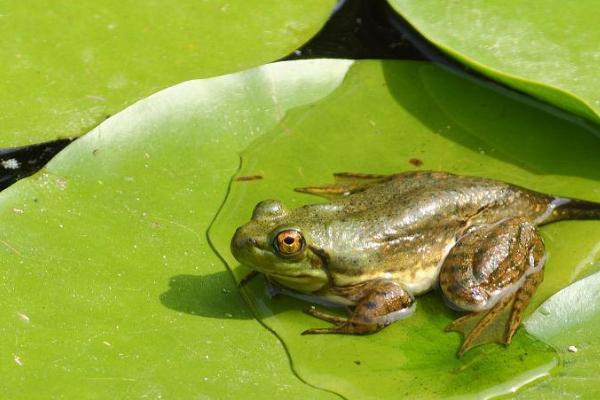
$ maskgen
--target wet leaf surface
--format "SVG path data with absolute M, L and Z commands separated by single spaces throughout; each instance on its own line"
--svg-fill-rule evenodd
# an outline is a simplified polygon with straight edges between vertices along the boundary
M 596 22 L 600 16 L 600 10 L 593 0 L 578 1 L 568 4 L 555 0 L 540 3 L 517 1 L 491 1 L 473 0 L 457 2 L 445 2 L 414 0 L 388 0 L 389 4 L 430 42 L 468 66 L 505 84 L 597 122 L 600 111 L 600 83 L 598 63 L 599 54 L 597 44 L 600 39 L 600 32 Z
M 210 234 L 217 248 L 240 280 L 249 270 L 239 266 L 229 253 L 229 241 L 235 228 L 248 220 L 255 203 L 266 198 L 281 199 L 289 208 L 320 200 L 293 192 L 291 188 L 331 182 L 333 172 L 392 173 L 419 168 L 498 178 L 541 191 L 596 200 L 600 199 L 598 159 L 600 140 L 595 132 L 539 109 L 504 91 L 499 92 L 426 63 L 356 62 L 334 93 L 316 103 L 292 110 L 272 131 L 255 142 L 243 154 L 242 176 L 262 175 L 262 180 L 233 182 L 229 197 Z M 559 359 L 551 347 L 534 339 L 521 329 L 509 348 L 493 345 L 477 348 L 460 360 L 454 356 L 460 342 L 457 334 L 443 332 L 444 327 L 458 315 L 446 308 L 435 292 L 419 300 L 416 314 L 371 336 L 300 336 L 304 329 L 328 325 L 300 312 L 308 305 L 298 300 L 283 297 L 269 298 L 264 291 L 264 282 L 258 279 L 249 286 L 247 294 L 264 323 L 278 333 L 288 347 L 296 370 L 305 380 L 352 398 L 391 398 L 403 395 L 412 398 L 432 398 L 454 396 L 487 396 L 511 392 L 522 386 L 561 370 L 552 372 Z M 598 249 L 600 241 L 600 223 L 579 221 L 556 224 L 542 229 L 550 257 L 545 280 L 533 300 L 529 313 L 551 295 L 574 280 Z
M 442 329 L 455 315 L 433 294 L 420 299 L 416 315 L 375 335 L 360 337 L 301 337 L 301 330 L 325 324 L 300 313 L 305 304 L 291 298 L 267 298 L 261 279 L 254 280 L 243 294 L 252 305 L 249 312 L 226 268 L 209 244 L 206 232 L 218 213 L 209 237 L 239 278 L 248 270 L 235 264 L 227 248 L 235 227 L 247 220 L 256 201 L 278 197 L 291 207 L 317 200 L 291 191 L 293 187 L 329 182 L 334 171 L 387 173 L 419 168 L 487 176 L 558 194 L 600 200 L 598 158 L 600 142 L 596 132 L 543 111 L 503 91 L 498 92 L 427 63 L 319 60 L 276 64 L 214 79 L 184 83 L 152 96 L 117 114 L 60 153 L 44 170 L 0 193 L 0 214 L 4 224 L 0 237 L 0 285 L 6 294 L 0 321 L 0 352 L 6 359 L 0 366 L 5 398 L 30 397 L 44 391 L 48 396 L 107 397 L 242 397 L 337 398 L 329 390 L 350 398 L 427 397 L 505 393 L 552 372 L 560 358 L 553 348 L 520 330 L 510 348 L 492 345 L 476 349 L 460 361 L 454 357 L 460 338 Z M 542 228 L 550 256 L 546 278 L 530 307 L 530 313 L 547 298 L 579 277 L 593 271 L 600 235 L 598 222 L 564 222 Z M 283 340 L 284 346 L 253 318 L 253 312 Z M 295 372 L 307 385 L 293 375 L 285 353 L 288 349 Z M 238 176 L 261 178 L 229 180 L 236 172 Z M 552 373 L 568 371 L 568 363 Z M 244 162 L 238 172 L 240 151 Z
M 0 147 L 19 146 L 62 138 L 79 136 L 130 104 L 159 90 L 186 80 L 214 76 L 238 71 L 284 57 L 312 37 L 327 20 L 335 1 L 284 1 L 204 2 L 181 0 L 170 2 L 140 1 L 54 1 L 50 3 L 38 0 L 26 2 L 5 2 L 0 11 L 0 34 L 4 39 L 0 45 L 0 108 Z
M 600 387 L 596 370 L 600 356 L 600 337 L 598 333 L 600 329 L 600 273 L 596 273 L 577 282 L 562 290 L 553 296 L 535 311 L 526 323 L 527 330 L 533 335 L 555 347 L 561 356 L 562 362 L 565 366 L 555 378 L 522 393 L 521 398 L 536 399 L 566 397 L 597 398 L 600 394 Z M 599 257 L 597 253 L 594 269 L 600 268 Z
M 4 293 L 0 316 L 1 398 L 63 397 L 68 398 L 242 398 L 271 396 L 301 399 L 312 398 L 337 399 L 336 395 L 307 386 L 293 374 L 284 348 L 275 336 L 256 321 L 237 291 L 232 277 L 209 245 L 205 233 L 225 197 L 229 180 L 239 166 L 239 152 L 256 137 L 273 128 L 290 108 L 313 102 L 331 92 L 343 77 L 349 63 L 323 61 L 273 65 L 208 80 L 183 83 L 144 100 L 108 120 L 61 152 L 45 169 L 0 193 L 0 214 L 4 225 L 0 237 L 0 290 Z

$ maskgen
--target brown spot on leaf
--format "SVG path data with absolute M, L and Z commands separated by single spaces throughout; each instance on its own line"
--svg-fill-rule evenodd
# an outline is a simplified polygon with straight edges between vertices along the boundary
M 259 175 L 252 175 L 248 176 L 239 176 L 234 178 L 234 181 L 238 182 L 247 181 L 259 180 L 263 179 L 263 176 Z
M 411 158 L 409 161 L 410 164 L 416 167 L 420 167 L 423 163 L 423 161 L 417 158 Z

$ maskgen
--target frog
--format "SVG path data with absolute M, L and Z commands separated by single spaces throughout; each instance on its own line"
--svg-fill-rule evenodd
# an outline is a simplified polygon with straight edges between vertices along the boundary
M 414 313 L 417 297 L 436 290 L 451 309 L 463 314 L 448 325 L 445 330 L 459 332 L 464 337 L 456 356 L 461 357 L 473 347 L 492 342 L 509 345 L 521 322 L 524 311 L 543 278 L 546 250 L 538 227 L 553 222 L 571 219 L 600 219 L 600 203 L 542 193 L 499 180 L 439 171 L 410 171 L 393 174 L 335 173 L 333 184 L 295 188 L 297 192 L 321 196 L 329 201 L 288 209 L 278 200 L 265 200 L 255 206 L 250 221 L 238 228 L 232 238 L 230 248 L 235 259 L 252 270 L 246 281 L 258 274 L 264 274 L 270 287 L 317 303 L 341 307 L 346 310 L 346 316 L 311 307 L 303 311 L 310 315 L 333 325 L 329 327 L 307 329 L 301 334 L 372 334 Z

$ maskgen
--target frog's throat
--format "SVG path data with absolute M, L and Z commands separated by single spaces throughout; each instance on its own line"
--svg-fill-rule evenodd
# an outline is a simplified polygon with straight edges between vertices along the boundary
M 256 271 L 264 274 L 279 285 L 300 293 L 308 294 L 327 291 L 334 286 L 334 281 L 329 269 L 329 258 L 324 250 L 308 245 L 307 251 L 311 253 L 306 256 L 319 259 L 319 278 L 310 273 L 286 274 L 277 273 L 280 271 L 256 269 Z
M 320 290 L 327 284 L 322 282 L 324 281 L 315 280 L 313 276 L 309 275 L 299 275 L 295 276 L 285 275 L 280 275 L 271 273 L 267 275 L 268 279 L 275 282 L 279 285 L 288 289 L 302 293 L 312 293 Z

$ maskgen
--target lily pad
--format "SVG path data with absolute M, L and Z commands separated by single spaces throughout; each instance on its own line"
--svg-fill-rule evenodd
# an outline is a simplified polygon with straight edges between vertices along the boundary
M 596 273 L 562 290 L 548 300 L 532 314 L 526 324 L 528 332 L 555 347 L 561 355 L 564 365 L 568 366 L 556 378 L 523 393 L 523 398 L 532 399 L 537 398 L 580 397 L 583 393 L 585 398 L 598 398 L 600 391 L 597 374 L 595 374 L 600 356 L 600 337 L 597 333 L 600 329 L 600 273 Z M 585 392 L 581 389 L 585 386 Z
M 115 116 L 66 148 L 35 176 L 22 180 L 0 194 L 0 215 L 4 225 L 0 237 L 0 286 L 3 296 L 0 318 L 1 398 L 63 397 L 68 398 L 241 398 L 274 396 L 299 399 L 314 398 L 332 399 L 338 397 L 305 384 L 293 374 L 284 347 L 275 336 L 256 321 L 239 294 L 229 272 L 211 248 L 205 233 L 226 195 L 229 180 L 239 167 L 239 153 L 256 137 L 274 128 L 289 109 L 316 101 L 332 92 L 342 79 L 351 62 L 323 60 L 276 64 L 213 79 L 187 82 L 149 97 Z
M 0 49 L 0 108 L 0 147 L 16 146 L 81 135 L 111 115 L 136 101 L 156 91 L 185 80 L 214 76 L 241 70 L 278 59 L 288 54 L 312 37 L 327 20 L 335 1 L 301 0 L 283 0 L 228 2 L 178 0 L 167 3 L 157 2 L 106 1 L 96 2 L 87 0 L 75 2 L 60 0 L 51 2 L 5 2 L 0 9 L 0 34 L 3 39 Z
M 600 172 L 597 155 L 600 151 L 600 140 L 597 132 L 552 114 L 505 90 L 496 90 L 427 63 L 409 62 L 355 62 L 336 91 L 318 102 L 291 110 L 275 129 L 252 144 L 242 155 L 242 167 L 238 176 L 262 176 L 261 180 L 233 182 L 228 198 L 210 233 L 211 238 L 239 280 L 249 270 L 238 265 L 229 252 L 229 241 L 235 228 L 248 220 L 255 204 L 265 198 L 277 198 L 292 207 L 321 200 L 293 192 L 291 188 L 331 182 L 333 172 L 393 173 L 418 168 L 492 177 L 549 193 L 600 200 Z M 412 398 L 428 398 L 460 395 L 484 397 L 512 392 L 523 386 L 568 370 L 570 365 L 558 365 L 560 359 L 551 347 L 533 339 L 522 328 L 509 348 L 493 345 L 478 347 L 459 360 L 454 356 L 460 342 L 458 335 L 444 332 L 444 327 L 458 315 L 447 309 L 435 293 L 420 298 L 415 315 L 371 336 L 300 336 L 304 329 L 328 325 L 301 313 L 307 304 L 291 298 L 270 298 L 264 293 L 264 281 L 257 280 L 249 285 L 247 295 L 262 321 L 277 333 L 286 344 L 298 374 L 307 381 L 350 398 L 394 398 L 402 395 Z M 553 224 L 542 229 L 549 255 L 545 279 L 532 301 L 529 313 L 551 295 L 577 278 L 600 248 L 600 221 L 577 221 Z
M 147 98 L 110 119 L 60 153 L 44 170 L 0 193 L 1 234 L 0 285 L 6 294 L 0 317 L 0 351 L 5 361 L 0 364 L 4 397 L 34 397 L 42 392 L 49 397 L 246 397 L 335 398 L 334 392 L 350 398 L 398 397 L 399 393 L 414 398 L 447 395 L 504 393 L 551 374 L 559 360 L 554 349 L 520 331 L 509 348 L 491 345 L 476 349 L 461 360 L 454 358 L 459 336 L 441 331 L 454 316 L 434 294 L 421 299 L 415 316 L 368 337 L 300 337 L 301 330 L 323 324 L 300 313 L 305 304 L 289 298 L 269 299 L 260 280 L 252 282 L 245 295 L 254 313 L 246 309 L 227 270 L 205 235 L 218 212 L 209 237 L 238 278 L 248 270 L 234 264 L 227 246 L 236 226 L 246 221 L 256 200 L 277 196 L 292 207 L 316 200 L 290 191 L 295 186 L 329 181 L 333 171 L 396 172 L 411 168 L 410 159 L 419 159 L 425 168 L 488 176 L 555 193 L 598 200 L 599 169 L 594 167 L 600 144 L 597 133 L 538 109 L 507 93 L 495 91 L 427 63 L 318 60 L 280 63 L 217 78 L 184 83 Z M 560 223 L 542 229 L 550 254 L 546 277 L 531 309 L 584 272 L 588 274 L 600 237 L 598 221 Z M 240 174 L 255 179 L 232 181 L 243 150 Z M 292 374 L 286 351 L 300 380 Z M 265 326 L 283 340 L 283 347 Z M 572 139 L 566 147 L 564 132 Z M 261 316 L 262 327 L 252 316 Z
M 512 87 L 597 122 L 600 111 L 600 79 L 598 43 L 600 39 L 600 30 L 596 28 L 600 10 L 594 0 L 586 0 L 568 3 L 556 0 L 545 1 L 542 5 L 536 2 L 488 0 L 477 0 L 454 2 L 443 2 L 428 0 L 387 0 L 390 5 L 427 39 L 440 49 L 472 68 Z

